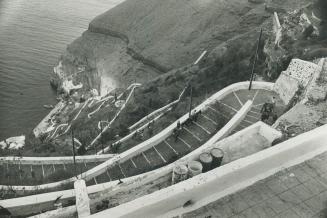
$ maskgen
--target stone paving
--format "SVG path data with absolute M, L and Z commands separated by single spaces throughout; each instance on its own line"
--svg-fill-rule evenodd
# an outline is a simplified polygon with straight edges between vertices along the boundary
M 200 218 L 267 218 L 273 217 L 288 218 L 327 218 L 327 152 L 326 152 L 298 165 L 285 169 L 238 192 L 232 194 L 209 204 L 194 211 L 182 215 L 183 218 L 197 217 Z

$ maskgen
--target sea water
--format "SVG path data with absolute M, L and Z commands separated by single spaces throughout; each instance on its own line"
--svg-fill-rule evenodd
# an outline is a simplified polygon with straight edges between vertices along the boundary
M 42 119 L 49 111 L 42 105 L 56 104 L 56 94 L 51 88 L 49 84 L 49 79 L 58 58 L 64 51 L 67 45 L 82 34 L 88 27 L 89 22 L 96 16 L 115 6 L 123 0 L 0 0 L 0 141 L 8 137 L 25 134 L 29 133 Z

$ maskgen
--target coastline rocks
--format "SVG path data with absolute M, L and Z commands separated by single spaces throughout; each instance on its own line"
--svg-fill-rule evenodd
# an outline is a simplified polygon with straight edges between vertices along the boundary
M 65 93 L 69 93 L 74 90 L 81 89 L 83 86 L 83 84 L 74 85 L 72 80 L 64 80 L 62 86 L 63 89 Z

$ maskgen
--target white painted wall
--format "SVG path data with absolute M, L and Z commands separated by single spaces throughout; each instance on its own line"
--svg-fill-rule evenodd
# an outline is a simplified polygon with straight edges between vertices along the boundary
M 132 201 L 90 216 L 91 218 L 118 217 L 124 218 L 151 217 L 171 217 L 185 213 L 196 209 L 242 189 L 283 169 L 300 163 L 324 152 L 327 152 L 327 125 L 323 126 L 286 141 L 275 146 L 236 161 L 190 179 Z M 193 204 L 187 207 L 183 208 L 184 203 L 192 199 Z
M 90 200 L 88 195 L 87 190 L 86 184 L 84 180 L 78 180 L 74 182 L 74 186 L 76 199 L 76 207 L 78 215 L 79 218 L 87 217 L 91 214 L 90 207 Z
M 91 202 L 91 206 L 97 202 L 101 202 L 101 200 L 122 192 L 129 192 L 136 188 L 144 185 L 152 181 L 157 181 L 162 178 L 171 173 L 172 169 L 176 163 L 172 163 L 172 164 L 154 171 L 132 177 L 125 179 L 123 184 L 117 186 L 117 181 L 110 182 L 87 187 Z M 281 133 L 261 122 L 258 122 L 236 133 L 231 136 L 210 145 L 199 148 L 191 153 L 182 160 L 177 161 L 187 163 L 188 161 L 197 159 L 200 153 L 207 151 L 214 147 L 218 147 L 230 151 L 234 149 L 239 150 L 244 145 L 238 146 L 241 140 L 246 144 L 251 143 L 248 139 L 259 133 L 261 135 L 265 137 L 270 144 L 275 139 L 280 137 Z M 25 197 L 0 201 L 0 205 L 2 205 L 11 211 L 14 211 L 14 215 L 23 215 L 30 211 L 36 211 L 49 210 L 53 209 L 53 202 L 57 197 L 61 196 L 65 203 L 66 202 L 75 197 L 75 190 L 60 191 Z M 70 207 L 65 210 L 65 214 L 73 214 L 77 211 L 75 207 Z M 59 214 L 58 217 L 62 217 Z
M 0 164 L 4 163 L 17 164 L 23 164 L 38 165 L 42 164 L 44 165 L 51 164 L 69 164 L 73 163 L 73 157 L 71 156 L 50 157 L 17 157 L 14 156 L 10 157 L 0 157 Z M 75 158 L 77 163 L 81 163 L 86 162 L 86 163 L 93 162 L 100 162 L 105 161 L 116 156 L 118 154 L 105 154 L 103 155 L 95 155 L 75 156 Z
M 150 147 L 161 142 L 165 137 L 169 136 L 172 130 L 177 125 L 177 121 L 155 136 L 131 149 L 109 160 L 86 172 L 83 178 L 87 180 L 102 173 L 109 166 L 118 161 L 122 161 L 138 154 Z M 222 138 L 227 136 L 242 120 L 250 109 L 252 103 L 250 102 L 245 104 L 239 112 L 217 133 L 208 141 L 203 145 L 182 158 L 178 161 L 186 161 L 195 159 L 199 155 L 202 150 L 210 147 L 214 143 Z M 34 195 L 39 197 L 30 200 L 28 197 L 19 198 L 15 200 L 11 199 L 3 201 L 0 201 L 0 205 L 4 204 L 8 208 L 14 208 L 18 210 L 19 206 L 27 210 L 35 205 L 50 204 L 48 196 L 52 196 L 52 197 L 60 195 L 63 191 L 48 193 L 40 195 Z M 152 181 L 170 172 L 174 165 L 174 163 L 171 164 L 153 171 L 124 179 L 123 187 L 132 187 Z M 193 110 L 203 110 L 216 101 L 222 99 L 231 92 L 248 88 L 249 82 L 240 82 L 229 86 L 221 90 L 209 98 Z M 109 189 L 112 192 L 119 191 L 121 187 L 117 185 L 117 181 L 110 182 L 88 187 L 89 194 L 94 194 L 103 191 L 107 193 Z M 70 178 L 70 179 L 59 182 L 36 186 L 13 186 L 11 187 L 17 190 L 28 190 L 45 189 L 59 187 L 63 184 L 72 182 L 76 180 L 76 178 Z M 252 87 L 255 89 L 273 90 L 273 83 L 263 82 L 253 82 Z M 179 119 L 182 123 L 188 118 L 188 113 Z M 70 191 L 70 195 L 65 195 L 66 199 L 70 198 L 75 195 Z M 0 186 L 0 188 L 7 189 L 7 186 Z

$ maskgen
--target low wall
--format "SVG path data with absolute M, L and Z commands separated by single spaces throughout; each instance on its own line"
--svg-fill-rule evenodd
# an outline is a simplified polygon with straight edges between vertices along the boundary
M 42 194 L 34 195 L 23 197 L 4 200 L 0 200 L 0 206 L 7 209 L 11 212 L 12 216 L 20 216 L 24 217 L 28 215 L 42 211 L 55 210 L 54 201 L 60 197 L 60 202 L 64 205 L 62 206 L 68 205 L 69 201 L 75 201 L 75 190 L 73 189 L 71 190 L 67 190 L 63 191 L 46 193 Z M 76 206 L 75 209 L 76 212 Z
M 312 158 L 315 156 L 327 151 L 327 147 L 325 143 L 327 139 L 327 125 L 320 127 L 279 144 L 275 146 L 236 161 L 190 179 L 132 201 L 93 215 L 89 217 L 95 218 L 106 217 L 129 217 L 133 218 L 140 217 L 157 217 L 162 216 L 173 217 L 199 208 L 232 193 L 247 187 L 256 182 L 272 175 L 283 169 L 296 165 Z M 192 204 L 186 207 L 182 206 L 191 199 Z
M 129 130 L 133 129 L 137 126 L 140 125 L 140 124 L 148 119 L 148 117 L 154 116 L 154 115 L 163 111 L 177 103 L 181 100 L 181 98 L 186 90 L 188 88 L 186 87 L 185 87 L 180 94 L 178 98 L 178 99 L 152 112 L 135 123 L 128 128 Z
M 149 139 L 109 160 L 104 163 L 97 166 L 84 173 L 83 174 L 83 179 L 88 180 L 105 172 L 108 166 L 113 165 L 131 158 L 137 155 L 151 147 L 158 144 L 171 135 L 178 122 L 183 123 L 187 120 L 189 115 L 187 113 L 173 123 L 165 129 L 156 135 Z M 202 111 L 207 109 L 209 105 L 210 105 L 217 101 L 222 99 L 226 96 L 234 91 L 244 89 L 248 89 L 249 82 L 239 82 L 226 87 L 213 95 L 206 100 L 201 104 L 192 110 L 195 111 Z M 217 140 L 227 135 L 232 131 L 232 127 L 237 127 L 238 123 L 230 122 L 227 124 L 219 131 L 219 136 L 217 136 L 215 140 Z M 265 82 L 253 82 L 252 89 L 256 89 L 273 90 L 273 83 Z M 210 138 L 210 143 L 214 142 Z
M 74 206 L 59 208 L 55 210 L 44 213 L 41 214 L 28 217 L 29 218 L 62 218 L 76 218 L 77 216 L 77 212 L 73 214 L 70 213 L 70 208 L 72 207 L 76 208 L 75 204 Z
M 91 202 L 91 207 L 94 207 L 95 204 L 103 199 L 113 196 L 118 193 L 127 192 L 136 188 L 144 185 L 153 181 L 157 181 L 171 173 L 172 169 L 176 163 L 172 163 L 172 164 L 154 171 L 132 177 L 125 179 L 123 184 L 117 185 L 117 181 L 100 184 L 87 187 Z M 54 209 L 53 203 L 55 199 L 61 196 L 61 201 L 64 203 L 75 199 L 75 190 L 65 190 L 67 191 L 62 191 L 47 193 L 0 201 L 0 205 L 6 208 L 14 214 L 12 215 L 25 215 L 31 211 L 46 211 Z M 214 144 L 211 144 L 203 148 L 199 148 L 183 158 L 185 160 L 178 160 L 185 162 L 197 159 L 200 153 L 209 150 L 213 147 L 217 147 L 224 148 L 232 146 L 238 143 L 243 136 L 248 137 L 258 133 L 266 138 L 270 143 L 276 138 L 280 137 L 281 133 L 261 122 L 258 122 Z M 76 213 L 76 207 L 73 206 L 66 208 L 65 213 L 67 216 Z M 48 213 L 53 215 L 53 212 L 49 211 L 40 217 L 46 217 Z M 56 217 L 62 217 L 60 213 Z
M 114 181 L 95 185 L 88 187 L 88 191 L 91 201 L 91 205 L 93 205 L 105 198 L 116 193 L 129 191 L 153 181 L 157 181 L 171 172 L 176 163 L 171 163 L 171 164 L 153 171 L 131 177 L 124 179 L 124 184 L 117 185 L 118 181 Z M 54 209 L 53 205 L 53 201 L 60 196 L 64 203 L 75 198 L 75 194 L 74 190 L 68 190 L 64 191 L 60 191 L 12 199 L 0 201 L 0 205 L 15 213 L 12 215 L 25 215 L 29 211 L 46 211 Z M 185 162 L 196 159 L 200 153 L 211 148 L 214 143 L 234 129 L 246 115 L 252 106 L 252 102 L 248 101 L 227 124 L 206 143 L 202 146 L 182 158 L 177 162 Z M 231 141 L 240 135 L 244 134 L 249 135 L 261 128 L 263 122 L 259 122 L 246 128 L 241 131 L 236 133 L 231 137 L 229 137 Z M 65 211 L 66 215 L 70 209 L 70 214 L 76 213 L 76 208 L 71 207 Z M 225 144 L 224 140 L 220 141 Z
M 144 151 L 153 146 L 161 142 L 170 135 L 176 126 L 178 121 L 183 124 L 188 118 L 188 113 L 187 113 L 173 123 L 162 131 L 156 135 L 149 139 L 126 151 L 95 167 L 89 170 L 78 176 L 78 177 L 83 179 L 87 181 L 105 172 L 108 167 L 124 161 L 139 154 Z M 249 83 L 248 81 L 244 82 L 235 83 L 219 91 L 207 99 L 201 104 L 192 110 L 198 111 L 207 109 L 208 106 L 219 100 L 223 98 L 234 91 L 245 89 L 248 89 Z M 77 179 L 75 177 L 58 182 L 50 183 L 37 186 L 11 186 L 10 188 L 14 190 L 21 190 L 30 191 L 37 190 L 52 189 L 75 181 Z M 267 82 L 253 82 L 252 87 L 254 89 L 272 90 L 274 84 Z M 217 133 L 216 140 L 217 140 L 227 135 L 233 126 L 235 127 L 238 124 L 227 124 Z M 0 189 L 8 189 L 8 187 L 1 185 Z M 213 143 L 214 141 L 210 139 L 206 144 Z
M 132 132 L 121 139 L 117 141 L 114 143 L 112 144 L 114 145 L 118 143 L 123 143 L 128 140 L 134 136 L 136 132 L 140 131 L 148 127 L 149 123 L 153 122 L 161 118 L 164 114 L 164 113 L 160 114 L 158 116 L 146 123 L 142 126 Z M 97 153 L 98 155 L 102 155 L 104 153 L 109 151 L 110 147 L 111 146 L 107 146 L 107 147 Z M 168 111 L 171 109 L 166 110 Z
M 70 164 L 74 162 L 72 156 L 51 157 L 18 157 L 12 156 L 14 157 L 0 157 L 0 164 L 2 164 L 10 162 L 10 164 L 24 164 L 37 165 L 44 164 L 42 165 L 53 164 Z M 82 163 L 87 162 L 85 163 L 94 162 L 100 162 L 105 161 L 116 156 L 118 154 L 105 154 L 103 155 L 91 155 L 79 156 L 75 156 L 76 163 Z

